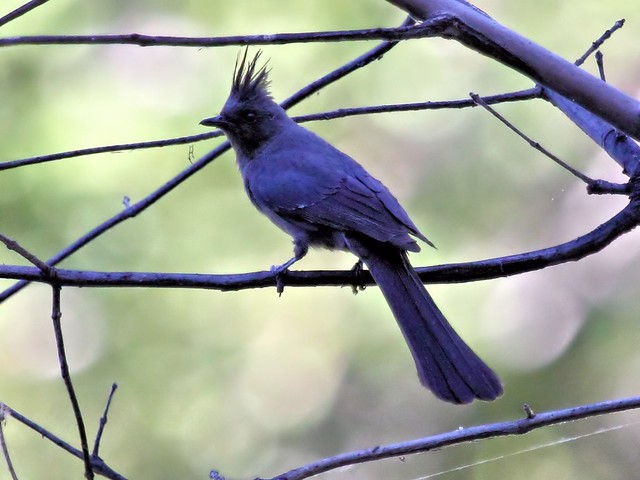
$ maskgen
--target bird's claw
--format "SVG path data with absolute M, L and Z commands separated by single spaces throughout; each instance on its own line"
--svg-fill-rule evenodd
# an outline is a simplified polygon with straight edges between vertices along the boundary
M 275 265 L 270 268 L 271 275 L 274 275 L 276 283 L 276 290 L 279 296 L 281 296 L 284 290 L 285 285 L 284 282 L 284 277 L 288 271 L 288 267 L 285 265 Z
M 363 271 L 363 264 L 362 260 L 358 260 L 354 266 L 352 267 L 351 271 L 355 278 L 354 282 L 351 286 L 352 292 L 355 295 L 357 295 L 359 291 L 364 291 L 366 287 L 363 283 L 358 283 L 359 278 Z

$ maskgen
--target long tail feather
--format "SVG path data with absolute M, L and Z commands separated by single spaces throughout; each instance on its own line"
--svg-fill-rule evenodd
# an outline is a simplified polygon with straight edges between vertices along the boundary
M 405 252 L 395 247 L 373 242 L 349 239 L 351 250 L 363 260 L 385 297 L 399 325 L 413 356 L 421 383 L 442 400 L 458 404 L 468 403 L 476 399 L 493 400 L 502 394 L 502 386 L 498 377 L 471 349 L 453 329 L 432 299 L 409 262 Z

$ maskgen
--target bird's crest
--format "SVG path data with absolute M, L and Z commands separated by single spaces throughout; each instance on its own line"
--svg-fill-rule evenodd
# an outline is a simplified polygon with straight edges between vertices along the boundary
M 251 60 L 247 60 L 248 48 L 246 48 L 243 53 L 239 54 L 235 64 L 231 93 L 242 99 L 252 98 L 258 96 L 266 96 L 270 98 L 270 94 L 268 88 L 269 86 L 268 71 L 266 62 L 262 67 L 257 68 L 257 63 L 262 54 L 260 49 Z

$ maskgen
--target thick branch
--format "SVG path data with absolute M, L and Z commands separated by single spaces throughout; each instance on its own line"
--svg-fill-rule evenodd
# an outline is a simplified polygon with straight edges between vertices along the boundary
M 640 172 L 640 147 L 628 136 L 618 131 L 614 126 L 589 112 L 579 105 L 549 89 L 542 90 L 546 98 L 569 118 L 613 159 L 622 167 L 625 174 L 632 176 Z
M 636 100 L 528 39 L 507 28 L 480 11 L 459 0 L 386 0 L 418 18 L 424 20 L 446 17 L 452 18 L 450 27 L 444 31 L 443 37 L 454 39 L 470 48 L 496 60 L 525 75 L 535 82 L 553 90 L 563 96 L 571 99 L 592 113 L 599 116 L 619 129 L 640 141 L 640 103 Z

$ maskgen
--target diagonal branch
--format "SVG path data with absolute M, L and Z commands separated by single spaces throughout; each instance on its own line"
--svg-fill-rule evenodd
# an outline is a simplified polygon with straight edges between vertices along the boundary
M 42 437 L 48 440 L 72 455 L 80 459 L 83 459 L 83 452 L 79 450 L 52 433 L 41 426 L 0 401 L 0 410 L 4 411 L 9 416 L 36 432 Z M 113 480 L 126 480 L 126 478 L 115 471 L 106 464 L 98 457 L 93 457 L 90 462 L 95 473 Z
M 324 472 L 347 466 L 407 455 L 427 452 L 449 446 L 493 438 L 526 434 L 534 430 L 549 426 L 607 414 L 631 410 L 640 408 L 640 397 L 633 397 L 625 399 L 614 400 L 536 414 L 531 411 L 530 407 L 525 406 L 525 418 L 509 421 L 458 429 L 442 434 L 420 439 L 340 454 L 288 471 L 269 480 L 302 480 Z
M 19 7 L 8 14 L 0 18 L 0 27 L 14 20 L 38 7 L 48 2 L 50 0 L 32 0 Z

